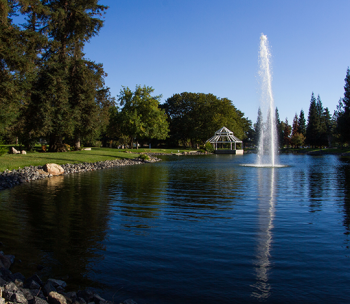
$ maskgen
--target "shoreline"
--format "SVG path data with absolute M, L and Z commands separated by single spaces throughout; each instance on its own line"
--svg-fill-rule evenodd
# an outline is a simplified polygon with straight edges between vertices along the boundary
M 13 188 L 14 186 L 29 182 L 53 177 L 53 175 L 43 170 L 45 166 L 27 166 L 27 167 L 16 169 L 18 170 L 6 170 L 0 173 L 0 191 L 3 190 Z M 150 156 L 150 160 L 144 160 L 140 158 L 126 159 L 121 159 L 109 160 L 92 163 L 65 164 L 60 166 L 64 169 L 63 175 L 93 171 L 111 168 L 125 166 L 133 165 L 137 165 L 157 162 L 162 160 L 158 158 Z
M 45 282 L 43 282 L 37 273 L 26 279 L 20 272 L 12 273 L 10 269 L 16 260 L 15 255 L 5 255 L 3 251 L 0 251 L 0 304 L 10 304 L 14 303 L 23 304 L 87 304 L 114 304 L 114 302 L 103 298 L 92 289 L 88 288 L 84 290 L 66 292 L 67 283 L 62 280 L 50 278 Z M 133 299 L 126 299 L 119 303 L 122 304 L 137 304 Z

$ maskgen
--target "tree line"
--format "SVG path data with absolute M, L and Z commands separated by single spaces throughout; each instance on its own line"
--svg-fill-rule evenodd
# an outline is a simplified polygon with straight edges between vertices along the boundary
M 195 93 L 177 93 L 160 105 L 161 96 L 153 96 L 154 88 L 146 86 L 136 86 L 134 92 L 126 86 L 122 88 L 117 98 L 112 97 L 109 89 L 105 84 L 106 75 L 102 65 L 87 59 L 83 51 L 84 45 L 100 32 L 104 22 L 103 17 L 108 7 L 100 4 L 98 0 L 0 0 L 0 140 L 10 143 L 17 139 L 18 143 L 30 149 L 40 140 L 49 144 L 49 151 L 66 151 L 69 146 L 79 150 L 82 144 L 89 145 L 99 140 L 106 146 L 123 143 L 132 147 L 135 141 L 141 143 L 161 140 L 170 146 L 203 144 L 218 129 L 224 125 L 233 130 L 238 137 L 245 139 L 251 128 L 251 122 L 226 98 L 221 99 L 211 94 Z M 18 25 L 17 16 L 25 21 Z
M 311 96 L 307 120 L 306 120 L 304 111 L 302 109 L 299 114 L 295 114 L 292 125 L 290 125 L 287 118 L 283 121 L 280 120 L 278 109 L 276 107 L 275 114 L 276 126 L 278 141 L 280 147 L 294 147 L 294 148 L 306 146 L 315 147 L 327 147 L 348 145 L 350 142 L 350 71 L 348 67 L 345 79 L 344 93 L 344 97 L 339 100 L 337 107 L 332 116 L 328 108 L 323 107 L 320 96 L 315 97 L 313 92 Z M 252 141 L 256 146 L 259 141 L 259 137 L 263 127 L 263 120 L 261 111 L 259 108 L 257 120 L 253 127 Z

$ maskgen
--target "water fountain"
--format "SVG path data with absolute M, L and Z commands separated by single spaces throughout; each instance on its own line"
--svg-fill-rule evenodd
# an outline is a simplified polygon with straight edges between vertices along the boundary
M 272 90 L 272 78 L 270 64 L 270 60 L 271 54 L 269 50 L 268 40 L 266 35 L 262 34 L 260 38 L 260 46 L 259 57 L 260 69 L 259 73 L 261 81 L 261 105 L 262 121 L 259 127 L 260 132 L 258 148 L 258 155 L 256 164 L 248 166 L 261 167 L 285 167 L 278 163 L 277 146 L 277 135 L 274 105 Z

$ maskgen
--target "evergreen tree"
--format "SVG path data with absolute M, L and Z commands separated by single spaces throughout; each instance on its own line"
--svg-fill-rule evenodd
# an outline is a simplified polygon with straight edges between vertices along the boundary
M 342 98 L 339 102 L 339 104 L 337 110 L 337 129 L 340 135 L 342 141 L 345 142 L 350 143 L 350 71 L 349 67 L 348 67 L 345 80 L 344 93 L 344 98 Z
M 290 145 L 291 143 L 290 139 L 291 140 L 290 136 L 292 129 L 293 128 L 289 125 L 288 121 L 287 117 L 285 121 L 284 132 L 283 142 L 287 147 L 288 149 Z
M 278 113 L 278 108 L 276 107 L 275 111 L 276 127 L 277 133 L 278 145 L 279 147 L 283 146 L 283 141 L 284 127 L 284 123 L 280 121 L 279 112 Z
M 293 119 L 292 131 L 292 135 L 293 135 L 299 132 L 299 121 L 298 116 L 296 113 Z
M 332 135 L 334 131 L 334 125 L 328 108 L 327 106 L 324 110 L 323 114 L 324 128 L 324 133 L 322 134 L 323 142 L 324 145 L 330 147 L 332 146 Z
M 303 134 L 304 137 L 306 134 L 306 121 L 305 117 L 304 112 L 305 111 L 301 110 L 299 115 L 298 126 L 298 133 Z
M 317 106 L 316 100 L 314 96 L 314 93 L 312 93 L 311 97 L 309 110 L 308 117 L 308 122 L 306 130 L 306 143 L 314 147 L 319 144 L 320 124 L 319 110 Z
M 260 145 L 259 144 L 261 133 L 263 129 L 263 119 L 261 109 L 259 106 L 257 120 L 254 126 L 255 132 L 254 144 L 256 145 Z

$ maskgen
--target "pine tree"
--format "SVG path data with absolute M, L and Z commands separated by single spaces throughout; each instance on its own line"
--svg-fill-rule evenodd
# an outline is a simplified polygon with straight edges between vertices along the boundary
M 291 143 L 290 139 L 291 140 L 290 136 L 292 129 L 293 128 L 289 125 L 287 117 L 285 121 L 283 142 L 287 147 L 288 149 L 290 145 Z
M 292 135 L 296 134 L 297 132 L 298 134 L 299 128 L 298 116 L 296 113 L 293 119 L 292 131 Z
M 279 147 L 283 146 L 283 141 L 284 127 L 284 123 L 280 121 L 279 112 L 277 106 L 275 110 L 276 126 L 277 133 L 278 145 Z
M 301 110 L 299 115 L 298 126 L 298 133 L 300 133 L 304 135 L 302 136 L 306 136 L 306 122 L 304 112 L 305 111 Z
M 259 106 L 257 120 L 254 126 L 255 132 L 254 144 L 257 145 L 259 145 L 260 137 L 262 131 L 263 125 L 263 121 L 262 112 L 260 108 Z
M 339 102 L 339 104 L 337 110 L 337 129 L 340 135 L 343 142 L 345 142 L 350 143 L 350 70 L 348 66 L 346 77 L 345 79 L 344 94 L 344 98 L 342 98 Z
M 320 124 L 319 113 L 315 97 L 314 98 L 314 93 L 312 93 L 310 103 L 308 118 L 308 122 L 306 130 L 306 143 L 314 147 L 319 144 Z

